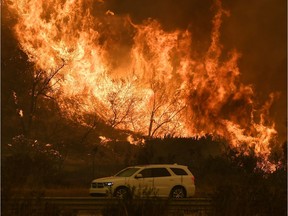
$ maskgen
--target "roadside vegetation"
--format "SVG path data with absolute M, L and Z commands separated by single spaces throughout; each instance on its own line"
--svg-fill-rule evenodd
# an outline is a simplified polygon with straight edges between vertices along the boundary
M 287 187 L 286 183 L 287 177 L 287 171 L 286 142 L 282 146 L 279 152 L 273 156 L 279 165 L 276 171 L 272 173 L 266 173 L 257 166 L 257 159 L 253 154 L 243 155 L 235 149 L 231 149 L 222 141 L 214 141 L 209 137 L 198 140 L 185 138 L 175 138 L 153 139 L 147 140 L 146 145 L 132 145 L 127 142 L 119 142 L 111 141 L 99 146 L 92 156 L 91 152 L 92 146 L 88 146 L 77 153 L 76 149 L 70 149 L 71 153 L 62 158 L 54 150 L 44 151 L 47 147 L 39 142 L 36 148 L 31 148 L 33 141 L 19 137 L 13 142 L 2 161 L 2 199 L 8 199 L 21 196 L 27 197 L 76 196 L 88 196 L 88 189 L 93 178 L 102 177 L 112 175 L 121 169 L 127 166 L 139 164 L 164 163 L 175 163 L 187 165 L 195 176 L 196 182 L 196 197 L 212 197 L 216 215 L 285 215 L 287 211 Z M 124 212 L 135 212 L 127 215 L 134 215 L 138 212 L 144 211 L 158 211 L 157 215 L 161 215 L 162 208 L 153 208 L 153 202 L 143 203 L 134 195 L 134 199 L 125 200 L 120 204 L 105 210 L 104 214 L 120 215 Z M 21 146 L 21 150 L 13 149 L 13 146 Z

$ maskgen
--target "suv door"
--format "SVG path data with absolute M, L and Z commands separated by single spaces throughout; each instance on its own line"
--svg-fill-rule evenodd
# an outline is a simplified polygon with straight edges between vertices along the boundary
M 175 184 L 176 179 L 172 177 L 170 173 L 166 168 L 162 167 L 164 168 L 152 168 L 152 174 L 154 179 L 153 183 L 154 188 L 157 193 L 158 196 L 163 196 L 168 197 L 171 189 Z
M 138 179 L 140 192 L 142 196 L 149 196 L 153 195 L 153 179 L 152 168 L 145 168 L 137 174 L 139 174 L 143 175 L 141 176 L 143 177 Z

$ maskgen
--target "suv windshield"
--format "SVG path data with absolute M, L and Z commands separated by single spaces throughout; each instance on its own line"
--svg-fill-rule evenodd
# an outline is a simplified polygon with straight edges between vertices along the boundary
M 129 168 L 125 169 L 116 174 L 115 176 L 122 177 L 128 177 L 132 176 L 135 172 L 139 170 L 141 168 Z

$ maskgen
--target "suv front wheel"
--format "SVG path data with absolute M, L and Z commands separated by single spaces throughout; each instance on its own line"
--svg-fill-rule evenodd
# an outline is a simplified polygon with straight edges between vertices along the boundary
M 118 198 L 123 198 L 121 199 L 125 198 L 128 198 L 130 196 L 130 192 L 128 188 L 126 187 L 120 187 L 116 189 L 114 193 L 114 196 Z
M 174 187 L 171 191 L 170 196 L 172 198 L 185 198 L 186 196 L 186 192 L 184 188 L 180 186 L 176 186 L 178 187 Z

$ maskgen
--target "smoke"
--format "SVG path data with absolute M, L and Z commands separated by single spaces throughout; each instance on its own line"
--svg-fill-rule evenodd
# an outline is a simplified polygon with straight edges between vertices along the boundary
M 142 23 L 145 19 L 151 18 L 156 20 L 161 23 L 164 30 L 169 31 L 177 29 L 188 30 L 193 33 L 192 37 L 194 42 L 194 47 L 198 46 L 199 50 L 205 50 L 208 48 L 209 44 L 210 33 L 212 25 L 211 20 L 213 17 L 213 11 L 211 11 L 211 5 L 213 5 L 213 0 L 206 1 L 196 0 L 183 0 L 179 1 L 169 0 L 140 0 L 136 1 L 132 0 L 106 0 L 105 3 L 109 9 L 120 15 L 128 14 L 134 22 L 138 24 Z
M 231 16 L 223 24 L 223 43 L 227 49 L 236 48 L 242 55 L 239 65 L 243 82 L 250 83 L 254 86 L 256 97 L 263 101 L 266 100 L 271 92 L 278 94 L 279 98 L 273 104 L 270 111 L 270 115 L 276 122 L 276 127 L 280 140 L 284 141 L 286 139 L 287 99 L 287 21 L 286 17 L 287 9 L 286 0 L 281 0 L 277 1 L 269 0 L 259 1 L 237 0 L 235 1 L 226 1 L 226 5 L 231 12 Z
M 287 9 L 287 4 L 285 0 L 264 0 L 260 1 L 238 0 L 231 1 L 227 0 L 222 0 L 223 7 L 230 11 L 230 16 L 224 18 L 221 30 L 221 36 L 220 40 L 223 45 L 223 55 L 227 55 L 230 50 L 235 49 L 242 54 L 239 63 L 242 83 L 243 82 L 252 86 L 260 104 L 269 98 L 270 93 L 276 93 L 279 99 L 274 102 L 271 108 L 270 116 L 276 121 L 276 127 L 279 137 L 282 143 L 286 138 L 287 100 L 287 40 L 287 21 L 286 17 Z M 140 23 L 149 18 L 155 19 L 159 21 L 165 30 L 188 29 L 193 33 L 191 37 L 193 42 L 194 53 L 200 52 L 208 49 L 212 24 L 210 23 L 213 16 L 213 0 L 206 1 L 196 0 L 179 0 L 181 1 L 167 0 L 108 0 L 104 2 L 108 8 L 119 15 L 129 14 L 133 22 Z

